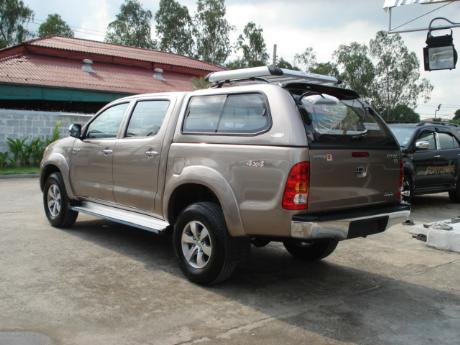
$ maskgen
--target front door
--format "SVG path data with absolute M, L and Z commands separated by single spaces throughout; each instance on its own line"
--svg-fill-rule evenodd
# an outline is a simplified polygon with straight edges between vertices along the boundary
M 428 148 L 416 148 L 413 158 L 414 170 L 414 183 L 416 188 L 429 188 L 439 186 L 439 168 L 442 163 L 439 159 L 440 156 L 437 150 L 436 140 L 434 131 L 428 130 L 422 132 L 416 140 L 416 142 L 424 141 L 429 144 Z
M 117 203 L 125 207 L 135 208 L 141 212 L 154 213 L 154 202 L 157 190 L 159 167 L 164 135 L 167 126 L 164 120 L 170 106 L 170 100 L 164 99 L 155 99 L 151 100 L 140 100 L 135 104 L 125 132 L 116 145 L 113 158 L 114 198 Z
M 435 135 L 437 135 L 439 161 L 440 161 L 440 167 L 439 176 L 441 185 L 450 186 L 456 184 L 457 178 L 458 166 L 460 158 L 459 151 L 459 144 L 456 139 L 452 134 L 445 132 L 439 132 Z
M 112 175 L 113 161 L 113 154 L 120 126 L 129 103 L 122 103 L 111 107 L 105 110 L 94 118 L 85 129 L 83 136 L 81 140 L 76 140 L 72 150 L 70 173 L 71 181 L 74 192 L 77 196 L 104 201 L 113 202 L 113 179 Z

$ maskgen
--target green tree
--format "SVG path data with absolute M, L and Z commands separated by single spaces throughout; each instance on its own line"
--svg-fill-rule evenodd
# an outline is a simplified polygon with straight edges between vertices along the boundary
M 411 108 L 406 105 L 402 104 L 399 104 L 391 109 L 388 113 L 386 111 L 386 121 L 389 123 L 416 123 L 420 122 L 420 115 L 417 113 Z
M 196 57 L 210 63 L 221 65 L 226 61 L 231 51 L 230 40 L 229 35 L 233 28 L 225 18 L 226 9 L 224 0 L 198 0 L 197 5 L 197 11 L 194 19 L 195 23 L 194 33 L 196 40 Z
M 74 33 L 68 24 L 61 18 L 59 14 L 49 14 L 45 22 L 40 25 L 38 31 L 39 37 L 44 37 L 52 35 L 58 35 L 66 37 L 74 37 Z
M 353 41 L 350 45 L 340 45 L 338 49 L 334 52 L 334 57 L 337 63 L 337 68 L 339 72 L 339 77 L 343 82 L 345 86 L 350 88 L 357 92 L 364 98 L 369 98 L 371 95 L 371 90 L 375 75 L 374 66 L 368 55 L 368 46 L 354 42 Z
M 263 35 L 263 30 L 259 25 L 259 27 L 253 22 L 249 22 L 244 28 L 242 33 L 239 37 L 237 43 L 237 50 L 242 52 L 243 56 L 244 67 L 252 67 L 263 66 L 267 64 L 269 57 L 266 47 L 265 41 Z
M 318 63 L 310 69 L 310 72 L 319 74 L 332 76 L 336 77 L 340 79 L 340 74 L 338 70 L 337 64 L 333 62 L 328 62 L 324 63 Z
M 144 48 L 151 48 L 155 47 L 155 43 L 151 38 L 151 30 L 150 23 L 153 17 L 150 10 L 144 10 L 138 0 L 127 0 L 120 6 L 120 13 L 116 15 L 116 20 L 110 23 L 108 27 L 105 39 L 106 42 L 111 43 L 137 47 Z
M 460 109 L 456 110 L 454 114 L 454 118 L 452 119 L 456 120 L 460 120 Z
M 304 51 L 303 53 L 295 55 L 294 60 L 295 65 L 300 65 L 300 69 L 305 71 L 309 71 L 317 65 L 317 61 L 315 52 L 314 52 L 313 48 L 309 47 L 307 47 Z
M 187 8 L 174 0 L 160 0 L 159 11 L 155 14 L 156 26 L 156 30 L 159 40 L 159 49 L 165 51 L 183 55 L 191 56 L 193 53 L 194 41 L 193 43 L 192 30 L 193 24 Z
M 453 119 L 449 122 L 460 125 L 460 109 L 459 109 L 455 111 Z
M 33 19 L 33 11 L 25 5 L 22 0 L 0 0 L 0 49 L 2 48 L 20 43 L 27 39 L 30 34 L 26 28 L 27 23 Z
M 282 57 L 278 59 L 277 66 L 277 67 L 286 69 L 295 70 L 301 70 L 298 67 L 294 66 L 288 61 Z
M 417 56 L 414 52 L 410 52 L 404 43 L 400 35 L 389 35 L 383 31 L 377 33 L 376 37 L 370 41 L 370 54 L 376 60 L 375 67 L 375 74 L 371 96 L 373 101 L 373 105 L 380 111 L 385 111 L 384 117 L 390 116 L 392 109 L 399 105 L 405 105 L 410 108 L 414 108 L 420 96 L 425 102 L 429 100 L 433 87 L 428 80 L 420 78 L 419 63 Z

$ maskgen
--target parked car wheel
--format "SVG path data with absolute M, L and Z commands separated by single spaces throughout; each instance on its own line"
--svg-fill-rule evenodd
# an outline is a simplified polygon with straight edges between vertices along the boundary
M 229 278 L 233 272 L 238 262 L 243 258 L 244 252 L 249 249 L 250 240 L 243 238 L 233 238 L 228 233 L 223 214 L 221 209 L 217 204 L 209 202 L 200 202 L 188 206 L 179 216 L 174 227 L 173 236 L 173 242 L 175 253 L 182 271 L 189 280 L 195 283 L 203 285 L 209 285 L 221 282 Z
M 411 176 L 405 175 L 404 174 L 403 185 L 403 192 L 402 190 L 403 196 L 403 200 L 410 203 L 411 202 L 412 202 L 414 194 L 414 187 L 413 182 Z
M 45 213 L 51 225 L 60 228 L 67 228 L 72 226 L 75 222 L 78 216 L 78 212 L 71 210 L 70 203 L 65 188 L 62 177 L 60 173 L 52 173 L 47 179 L 44 186 L 43 199 Z
M 460 179 L 457 183 L 457 186 L 455 190 L 449 192 L 449 197 L 451 201 L 456 203 L 460 203 Z
M 287 251 L 295 258 L 304 261 L 315 261 L 320 260 L 330 255 L 334 251 L 338 244 L 338 240 L 328 239 L 322 239 L 320 240 L 311 241 L 289 240 L 284 242 L 284 245 Z

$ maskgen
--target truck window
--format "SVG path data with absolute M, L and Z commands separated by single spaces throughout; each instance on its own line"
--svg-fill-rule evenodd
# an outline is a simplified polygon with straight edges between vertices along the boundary
M 207 96 L 196 96 L 191 98 L 186 114 L 183 127 L 183 133 L 235 134 L 255 134 L 267 129 L 270 125 L 270 120 L 268 108 L 264 96 L 256 93 L 250 93 L 246 94 L 223 95 Z
M 457 141 L 452 135 L 445 133 L 438 133 L 438 137 L 440 146 L 440 149 L 445 150 L 451 149 L 455 149 L 459 147 L 459 145 Z
M 348 146 L 357 147 L 379 147 L 386 146 L 399 147 L 388 130 L 386 130 L 382 120 L 375 114 L 371 108 L 364 106 L 358 99 L 345 100 L 341 100 L 333 96 L 325 94 L 314 93 L 305 95 L 300 99 L 303 110 L 303 118 L 309 141 L 311 147 L 327 146 L 342 147 Z
M 170 102 L 166 100 L 151 100 L 147 101 L 138 101 L 132 113 L 126 133 L 126 137 L 147 137 L 156 135 L 161 127 L 164 118 L 169 107 Z
M 215 133 L 217 128 L 220 116 L 226 99 L 226 95 L 214 95 L 212 96 L 197 96 L 191 98 L 186 112 L 186 116 L 183 127 L 183 132 L 194 133 Z
M 86 132 L 86 138 L 93 139 L 99 139 L 116 138 L 121 123 L 125 112 L 129 104 L 130 103 L 123 103 L 110 107 L 100 114 L 90 123 Z
M 425 131 L 418 137 L 417 141 L 425 141 L 429 143 L 428 151 L 429 150 L 436 150 L 436 141 L 434 135 L 434 133 L 430 131 Z

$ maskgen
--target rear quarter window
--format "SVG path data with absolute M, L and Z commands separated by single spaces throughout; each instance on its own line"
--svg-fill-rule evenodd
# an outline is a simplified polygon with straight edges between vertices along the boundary
M 267 130 L 271 124 L 270 114 L 265 96 L 257 93 L 249 93 L 245 94 L 216 95 L 204 96 L 195 96 L 190 99 L 182 129 L 183 133 L 228 134 L 256 134 Z

